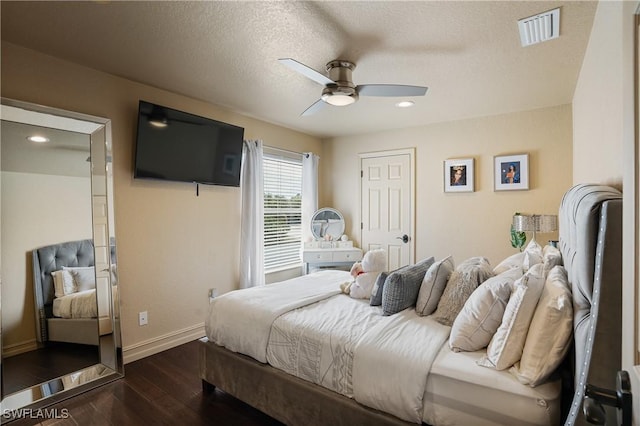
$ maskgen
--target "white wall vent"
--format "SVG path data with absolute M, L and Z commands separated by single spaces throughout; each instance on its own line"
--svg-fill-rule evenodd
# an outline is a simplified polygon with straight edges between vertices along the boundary
M 523 47 L 546 41 L 559 37 L 560 19 L 560 9 L 558 8 L 553 10 L 519 20 L 518 25 L 520 32 L 521 43 Z

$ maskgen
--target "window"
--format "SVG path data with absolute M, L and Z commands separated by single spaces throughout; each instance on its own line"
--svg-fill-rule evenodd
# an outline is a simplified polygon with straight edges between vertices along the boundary
M 302 165 L 301 156 L 285 154 L 265 147 L 265 151 L 263 159 L 264 173 L 264 265 L 266 273 L 289 268 L 301 265 L 300 253 L 302 234 L 301 224 L 302 210 Z

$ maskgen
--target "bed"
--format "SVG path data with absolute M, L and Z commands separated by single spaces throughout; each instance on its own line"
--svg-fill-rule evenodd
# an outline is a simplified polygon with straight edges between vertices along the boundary
M 99 337 L 112 333 L 113 327 L 110 317 L 108 298 L 117 296 L 117 287 L 114 280 L 115 268 L 112 274 L 113 284 L 110 297 L 108 291 L 108 281 L 96 280 L 93 239 L 84 239 L 43 246 L 32 251 L 33 279 L 36 314 L 37 339 L 41 344 L 50 341 L 92 345 L 99 345 Z M 111 258 L 115 258 L 115 245 L 111 246 Z M 59 286 L 54 285 L 54 276 L 61 281 Z M 100 291 L 102 301 L 98 304 L 97 291 Z M 82 281 L 80 288 L 76 287 L 78 280 Z
M 200 341 L 200 374 L 205 392 L 217 387 L 288 425 L 364 424 L 393 425 L 420 423 L 438 425 L 507 425 L 516 424 L 543 425 L 584 423 L 581 407 L 587 383 L 605 388 L 615 388 L 616 371 L 620 370 L 621 322 L 621 246 L 622 196 L 616 189 L 597 185 L 577 185 L 563 196 L 559 213 L 559 249 L 571 289 L 573 343 L 564 360 L 550 378 L 535 386 L 523 385 L 508 369 L 500 371 L 478 365 L 490 350 L 453 352 L 450 348 L 451 327 L 435 324 L 431 317 L 416 316 L 415 309 L 407 309 L 393 315 L 383 316 L 367 303 L 340 294 L 339 284 L 349 277 L 344 271 L 324 271 L 301 277 L 296 283 L 283 282 L 256 289 L 239 290 L 215 299 L 206 323 L 207 337 Z M 339 321 L 346 322 L 350 327 L 340 328 Z M 418 351 L 412 345 L 417 342 L 423 345 Z M 272 285 L 283 290 L 268 290 Z

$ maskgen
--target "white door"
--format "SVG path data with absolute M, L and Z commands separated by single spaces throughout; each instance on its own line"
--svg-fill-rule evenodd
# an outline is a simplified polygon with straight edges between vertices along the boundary
M 388 270 L 393 270 L 405 265 L 414 263 L 414 190 L 415 174 L 413 164 L 414 150 L 402 150 L 365 154 L 361 154 L 361 243 L 363 250 L 367 251 L 372 249 L 383 248 L 387 251 L 388 259 Z

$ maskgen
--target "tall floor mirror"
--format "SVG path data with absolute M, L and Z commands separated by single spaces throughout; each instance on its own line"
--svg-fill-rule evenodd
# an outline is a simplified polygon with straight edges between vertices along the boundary
M 124 374 L 120 338 L 118 286 L 114 219 L 110 120 L 2 98 L 0 121 L 0 291 L 0 313 L 2 424 L 26 413 L 21 408 L 40 408 L 120 377 Z

